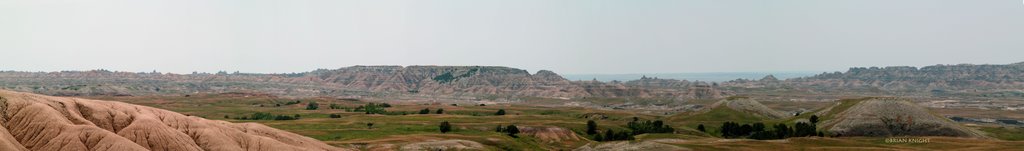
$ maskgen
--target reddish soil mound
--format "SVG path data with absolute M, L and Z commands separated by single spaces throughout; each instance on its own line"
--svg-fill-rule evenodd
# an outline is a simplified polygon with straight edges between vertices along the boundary
M 210 120 L 181 114 L 161 109 L 118 102 L 47 96 L 0 90 L 0 133 L 0 150 L 8 151 L 27 150 L 177 150 L 185 151 L 192 150 L 263 150 L 271 151 L 290 150 L 344 150 L 330 146 L 311 138 L 253 123 L 234 123 Z

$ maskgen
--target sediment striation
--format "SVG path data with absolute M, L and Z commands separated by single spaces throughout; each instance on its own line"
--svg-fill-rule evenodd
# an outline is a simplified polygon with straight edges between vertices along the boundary
M 293 150 L 297 151 L 324 150 L 346 150 L 330 146 L 315 139 L 253 123 L 232 123 L 224 121 L 207 120 L 199 117 L 189 116 L 161 109 L 118 102 L 47 96 L 25 93 L 0 90 L 0 127 L 0 150 L 10 151 L 27 150 L 177 150 L 183 151 L 218 150 L 253 150 L 278 151 Z

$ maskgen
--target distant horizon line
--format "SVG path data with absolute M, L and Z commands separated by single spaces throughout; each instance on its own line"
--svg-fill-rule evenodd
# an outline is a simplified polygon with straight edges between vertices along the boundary
M 571 73 L 569 72 L 563 73 L 550 69 L 544 69 L 530 70 L 517 67 L 500 65 L 353 65 L 335 68 L 319 68 L 298 72 L 243 72 L 240 70 L 229 71 L 231 70 L 222 70 L 210 72 L 206 71 L 195 71 L 182 73 L 176 72 L 161 72 L 155 69 L 151 71 L 131 71 L 108 69 L 99 68 L 97 69 L 87 69 L 77 70 L 73 69 L 69 70 L 47 71 L 10 70 L 6 69 L 0 69 L 0 72 L 80 72 L 104 70 L 114 72 L 139 73 L 151 73 L 155 72 L 162 73 L 185 74 L 202 73 L 217 73 L 222 72 L 252 74 L 289 74 L 309 72 L 320 70 L 331 70 L 354 67 L 372 67 L 376 66 L 381 67 L 406 67 L 423 66 L 446 67 L 504 67 L 525 70 L 532 74 L 545 70 L 554 72 L 560 75 L 632 75 L 655 74 L 705 74 L 728 73 L 816 73 L 845 72 L 850 69 L 859 68 L 876 68 L 899 67 L 910 67 L 921 68 L 931 66 L 944 66 L 967 65 L 1024 65 L 1024 62 L 1014 62 L 1016 63 L 998 64 L 985 63 L 983 64 L 961 63 L 955 64 L 937 64 L 920 66 L 904 65 L 876 66 L 857 66 L 849 67 L 845 70 L 836 70 L 832 71 L 822 70 L 815 71 L 811 70 L 797 70 L 763 71 L 719 71 L 697 72 L 640 72 L 618 73 Z

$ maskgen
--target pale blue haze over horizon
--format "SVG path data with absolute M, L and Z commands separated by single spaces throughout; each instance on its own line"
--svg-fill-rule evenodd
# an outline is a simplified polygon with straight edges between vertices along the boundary
M 515 67 L 532 71 L 551 70 L 561 74 L 610 74 L 730 72 L 843 71 L 851 67 L 890 66 L 922 66 L 938 64 L 1006 64 L 1024 61 L 1024 4 L 1019 0 L 900 0 L 774 0 L 655 0 L 633 1 L 589 0 L 367 0 L 154 0 L 0 0 L 0 66 L 0 70 L 47 71 L 103 69 L 136 72 L 160 71 L 177 73 L 235 71 L 254 73 L 284 73 L 309 71 L 320 68 L 332 69 L 356 65 L 478 65 Z

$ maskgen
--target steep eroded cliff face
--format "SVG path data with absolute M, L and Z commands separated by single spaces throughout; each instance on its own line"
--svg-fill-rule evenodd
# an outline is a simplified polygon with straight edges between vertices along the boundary
M 99 150 L 179 150 L 183 151 L 196 150 L 257 150 L 276 151 L 293 150 L 297 151 L 322 150 L 346 150 L 333 147 L 311 138 L 253 123 L 234 123 L 210 120 L 192 116 L 188 116 L 166 110 L 117 102 L 46 96 L 33 94 L 0 90 L 0 128 L 0 150 Z

